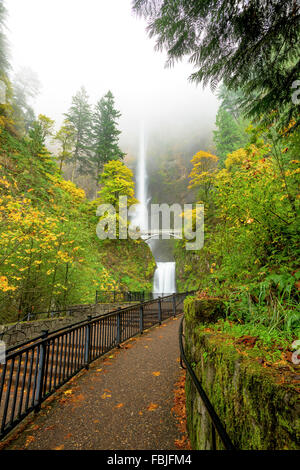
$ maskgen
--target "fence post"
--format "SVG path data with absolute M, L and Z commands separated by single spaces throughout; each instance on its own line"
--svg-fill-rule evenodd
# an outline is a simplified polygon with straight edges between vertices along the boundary
M 173 314 L 175 318 L 176 315 L 176 295 L 174 292 L 173 297 Z
M 42 396 L 42 392 L 44 381 L 45 362 L 46 354 L 46 341 L 43 341 L 40 345 L 40 351 L 38 367 L 37 382 L 37 384 L 35 394 L 35 410 L 37 413 L 40 409 Z M 45 339 L 47 338 L 49 331 L 50 330 L 42 330 L 42 338 Z
M 117 335 L 116 340 L 118 348 L 120 348 L 121 338 L 121 331 L 120 327 L 121 313 L 120 314 L 121 307 L 118 308 L 119 312 L 117 314 Z
M 161 298 L 159 295 L 158 300 L 158 315 L 159 325 L 161 325 L 162 321 L 162 309 L 161 302 Z
M 144 309 L 143 304 L 141 301 L 140 308 L 140 318 L 139 322 L 140 326 L 140 334 L 143 334 L 144 324 Z
M 86 326 L 85 331 L 86 329 L 85 342 L 85 368 L 87 369 L 89 368 L 90 356 L 90 348 L 91 326 L 90 322 L 92 318 L 92 316 L 90 315 L 88 315 L 87 319 L 89 323 Z

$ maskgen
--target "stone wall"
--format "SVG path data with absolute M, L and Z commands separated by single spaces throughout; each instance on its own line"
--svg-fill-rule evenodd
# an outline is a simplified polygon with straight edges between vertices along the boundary
M 97 316 L 118 309 L 119 307 L 124 308 L 132 304 L 117 303 L 113 304 L 102 304 L 90 305 L 88 310 L 81 310 L 81 308 L 87 306 L 78 306 L 78 310 L 72 310 L 72 313 L 62 317 L 41 319 L 34 321 L 22 322 L 14 324 L 0 325 L 0 341 L 4 341 L 7 349 L 40 336 L 43 330 L 48 330 L 52 332 L 77 322 L 87 319 L 88 315 Z
M 296 449 L 300 448 L 300 430 L 299 417 L 300 413 L 299 392 L 296 387 L 279 375 L 271 368 L 265 367 L 253 357 L 249 357 L 246 351 L 239 344 L 238 351 L 235 345 L 235 340 L 230 336 L 210 328 L 209 325 L 225 314 L 220 300 L 195 300 L 189 297 L 185 301 L 185 348 L 187 356 L 198 378 L 209 398 L 234 445 L 239 449 L 271 450 Z M 193 450 L 211 449 L 211 420 L 187 372 L 186 391 L 187 399 L 186 403 L 187 411 L 188 430 Z M 222 448 L 222 444 L 217 437 L 217 448 Z

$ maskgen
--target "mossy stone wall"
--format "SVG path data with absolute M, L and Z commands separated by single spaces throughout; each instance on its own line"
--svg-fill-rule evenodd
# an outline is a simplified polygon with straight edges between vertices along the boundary
M 188 297 L 185 301 L 185 348 L 187 356 L 198 378 L 221 420 L 230 438 L 238 449 L 275 450 L 300 448 L 300 429 L 299 418 L 300 412 L 299 393 L 292 387 L 286 384 L 279 384 L 272 370 L 265 369 L 260 363 L 249 357 L 238 352 L 231 342 L 226 340 L 219 332 L 208 329 L 210 323 L 225 315 L 225 308 L 220 300 L 196 300 Z M 187 424 L 193 450 L 211 449 L 211 423 L 210 418 L 187 372 L 186 390 Z M 223 448 L 222 444 L 217 437 L 217 448 Z

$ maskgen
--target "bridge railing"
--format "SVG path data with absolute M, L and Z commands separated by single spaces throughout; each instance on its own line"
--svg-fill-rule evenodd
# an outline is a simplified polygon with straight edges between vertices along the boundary
M 31 412 L 39 410 L 41 403 L 81 370 L 88 367 L 90 363 L 128 339 L 142 332 L 146 329 L 162 321 L 183 311 L 183 301 L 187 294 L 176 294 L 143 302 L 102 315 L 93 318 L 89 317 L 85 320 L 50 333 L 46 330 L 37 338 L 7 351 L 5 364 L 0 364 L 0 439 L 7 434 Z
M 150 291 L 139 291 L 135 292 L 131 291 L 102 291 L 98 290 L 96 293 L 96 297 L 95 299 L 96 303 L 122 303 L 139 302 L 143 302 L 155 299 L 159 297 L 163 297 L 168 296 L 173 294 L 171 293 L 154 293 Z

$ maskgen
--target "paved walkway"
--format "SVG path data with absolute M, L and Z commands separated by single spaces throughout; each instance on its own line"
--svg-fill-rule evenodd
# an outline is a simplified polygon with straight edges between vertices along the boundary
M 92 364 L 89 370 L 76 377 L 61 390 L 50 403 L 45 402 L 40 413 L 36 415 L 31 423 L 19 437 L 10 443 L 8 449 L 19 449 L 104 450 L 176 450 L 174 441 L 181 437 L 176 425 L 176 420 L 171 411 L 174 397 L 174 385 L 180 374 L 178 336 L 179 318 L 172 318 L 161 325 L 147 331 L 141 336 L 131 340 L 125 344 L 121 348 L 110 353 L 104 358 L 98 360 Z

